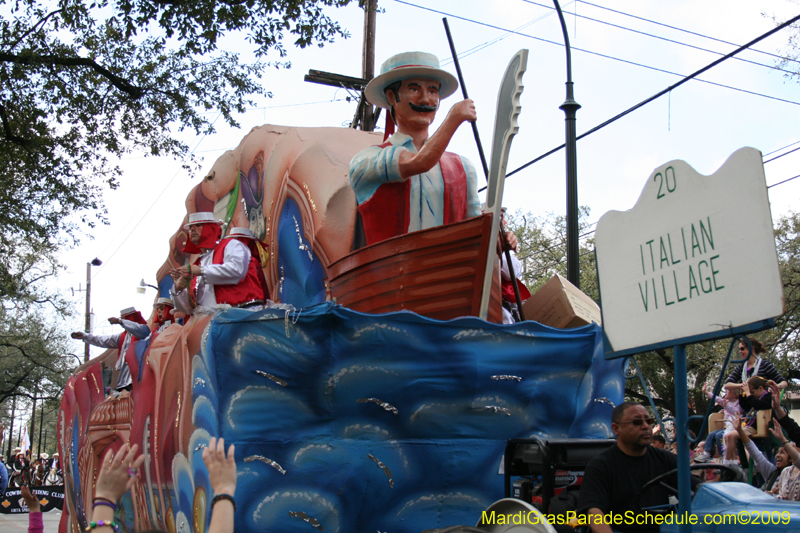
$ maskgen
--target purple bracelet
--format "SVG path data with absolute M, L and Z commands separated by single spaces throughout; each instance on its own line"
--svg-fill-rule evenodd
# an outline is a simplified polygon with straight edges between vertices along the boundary
M 117 506 L 109 501 L 101 500 L 98 499 L 93 502 L 93 507 L 95 507 L 98 505 L 102 505 L 107 506 L 111 508 L 115 511 L 117 510 Z

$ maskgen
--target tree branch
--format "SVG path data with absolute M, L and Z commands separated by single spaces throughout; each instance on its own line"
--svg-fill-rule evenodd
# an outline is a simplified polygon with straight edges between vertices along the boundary
M 32 141 L 28 139 L 14 135 L 8 119 L 7 111 L 4 105 L 0 102 L 0 120 L 2 123 L 4 133 L 7 140 L 23 147 L 27 147 L 31 145 Z
M 38 26 L 42 25 L 52 16 L 62 12 L 62 9 L 58 9 L 48 14 L 32 26 L 30 30 L 22 34 L 16 41 L 12 43 L 10 49 L 14 48 L 28 36 L 36 30 Z
M 145 89 L 132 84 L 127 80 L 116 75 L 92 59 L 79 57 L 39 56 L 27 53 L 22 55 L 0 52 L 0 62 L 5 62 L 23 65 L 65 66 L 70 67 L 77 66 L 90 68 L 108 80 L 112 85 L 132 98 L 137 99 L 141 98 L 145 93 Z

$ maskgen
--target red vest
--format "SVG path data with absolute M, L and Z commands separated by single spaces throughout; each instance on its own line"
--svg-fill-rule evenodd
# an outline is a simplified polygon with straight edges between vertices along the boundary
M 365 237 L 368 245 L 407 233 L 409 225 L 409 203 L 411 178 L 403 181 L 382 184 L 369 199 L 357 206 L 362 219 Z M 444 201 L 443 223 L 446 224 L 465 220 L 467 211 L 467 184 L 466 173 L 461 159 L 457 154 L 445 152 L 439 162 L 444 183 L 443 197 Z M 382 149 L 392 144 L 388 142 L 380 145 Z
M 259 257 L 251 250 L 251 257 L 245 277 L 238 284 L 226 285 L 215 285 L 214 290 L 217 304 L 226 304 L 235 306 L 256 300 L 264 301 L 266 297 L 266 284 L 262 285 L 263 271 L 261 271 Z M 213 250 L 212 264 L 222 264 L 224 260 L 224 250 L 233 238 L 228 238 L 221 241 Z M 240 240 L 246 246 L 250 247 L 248 242 Z

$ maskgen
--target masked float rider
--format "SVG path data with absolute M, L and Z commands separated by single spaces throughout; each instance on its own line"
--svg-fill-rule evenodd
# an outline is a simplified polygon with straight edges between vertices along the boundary
M 366 100 L 379 107 L 389 109 L 397 130 L 384 144 L 367 148 L 355 155 L 350 164 L 350 181 L 355 192 L 366 244 L 372 244 L 398 235 L 459 221 L 480 214 L 480 204 L 477 193 L 477 176 L 474 166 L 464 157 L 445 151 L 454 133 L 463 122 L 477 120 L 473 100 L 463 100 L 453 105 L 441 126 L 430 137 L 428 130 L 434 119 L 441 100 L 453 94 L 459 85 L 454 76 L 440 68 L 436 55 L 420 52 L 408 52 L 393 56 L 383 63 L 380 75 L 371 80 L 365 90 Z M 393 129 L 387 118 L 387 134 Z
M 194 313 L 197 308 L 213 310 L 221 306 L 226 306 L 242 308 L 263 306 L 268 295 L 255 239 L 248 228 L 231 228 L 230 233 L 217 244 L 221 234 L 221 222 L 215 220 L 211 212 L 192 213 L 185 228 L 190 234 L 183 251 L 190 254 L 202 254 L 195 262 L 170 271 L 175 283 L 170 293 L 176 309 L 189 315 Z
M 123 332 L 110 335 L 95 335 L 90 333 L 77 331 L 71 334 L 72 339 L 79 339 L 90 345 L 105 348 L 118 348 L 118 355 L 115 367 L 118 372 L 117 391 L 125 390 L 130 391 L 132 386 L 132 377 L 128 366 L 125 360 L 125 355 L 132 343 L 137 340 L 147 338 L 150 334 L 150 329 L 140 312 L 131 307 L 121 310 L 119 318 L 113 317 L 108 319 L 109 323 L 122 326 Z
M 168 327 L 173 323 L 173 314 L 174 308 L 173 301 L 169 298 L 159 297 L 154 305 L 155 316 L 152 323 L 151 328 L 151 333 L 159 333 Z

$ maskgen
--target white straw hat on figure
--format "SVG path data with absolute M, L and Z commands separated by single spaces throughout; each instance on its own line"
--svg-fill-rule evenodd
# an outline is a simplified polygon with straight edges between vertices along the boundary
M 188 230 L 190 226 L 199 224 L 210 223 L 216 223 L 221 226 L 225 223 L 220 220 L 214 219 L 214 214 L 210 212 L 196 212 L 189 215 L 187 224 L 184 225 L 184 230 Z
M 407 52 L 393 55 L 381 65 L 381 74 L 372 79 L 368 84 L 365 90 L 365 96 L 370 103 L 379 107 L 386 108 L 390 107 L 385 95 L 385 88 L 395 82 L 413 78 L 432 79 L 438 81 L 441 85 L 438 98 L 443 99 L 453 94 L 458 89 L 458 81 L 452 74 L 440 68 L 438 58 L 433 54 L 422 52 Z

